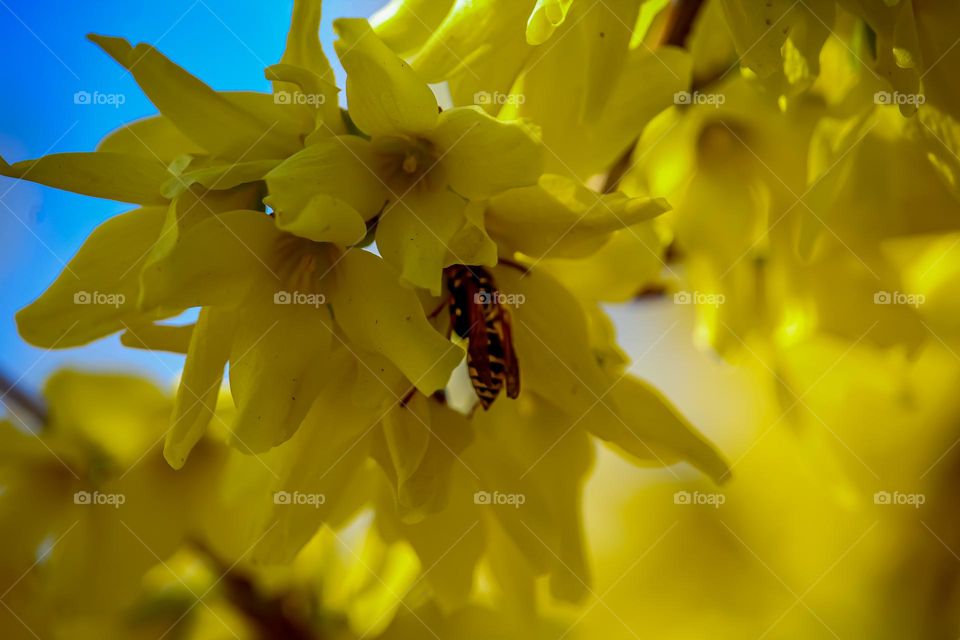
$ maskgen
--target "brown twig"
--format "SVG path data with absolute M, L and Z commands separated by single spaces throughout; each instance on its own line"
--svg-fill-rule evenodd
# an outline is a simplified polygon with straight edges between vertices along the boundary
M 38 427 L 46 424 L 48 420 L 48 413 L 44 402 L 39 398 L 26 392 L 21 388 L 5 373 L 0 370 L 0 396 L 3 400 L 4 404 L 12 404 L 30 415 L 36 422 Z

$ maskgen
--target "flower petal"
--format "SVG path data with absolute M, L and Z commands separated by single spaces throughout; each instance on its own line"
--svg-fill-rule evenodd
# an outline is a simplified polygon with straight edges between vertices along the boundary
M 214 415 L 223 377 L 224 368 L 228 359 L 235 330 L 235 314 L 218 308 L 208 307 L 202 309 L 188 347 L 187 356 L 176 398 L 171 426 L 166 436 L 164 447 L 164 457 L 174 470 L 182 468 L 191 450 L 204 434 L 210 421 Z
M 242 451 L 263 452 L 287 440 L 297 430 L 317 396 L 327 373 L 323 364 L 328 358 L 332 340 L 330 313 L 318 295 L 315 305 L 294 303 L 282 304 L 276 303 L 275 292 L 265 287 L 256 287 L 241 308 L 242 313 L 230 351 L 230 387 L 238 412 L 232 429 L 234 446 Z
M 120 335 L 120 341 L 125 347 L 155 351 L 163 351 L 171 353 L 186 354 L 196 325 L 169 325 L 150 323 L 129 328 Z
M 257 159 L 285 157 L 301 145 L 300 136 L 293 123 L 282 110 L 273 112 L 280 117 L 271 120 L 228 99 L 173 63 L 149 45 L 140 44 L 133 48 L 125 39 L 93 35 L 88 37 L 129 71 L 152 102 L 181 131 L 216 157 Z
M 136 301 L 139 295 L 138 266 L 151 249 L 160 233 L 165 215 L 164 208 L 143 208 L 110 219 L 95 229 L 55 282 L 35 301 L 18 313 L 16 318 L 20 335 L 30 344 L 46 348 L 78 346 L 121 330 L 127 325 L 149 322 L 159 317 L 157 313 L 136 311 Z
M 331 372 L 335 372 L 310 409 L 301 426 L 290 440 L 263 455 L 262 461 L 270 470 L 275 469 L 281 476 L 277 481 L 267 472 L 255 490 L 261 494 L 259 499 L 268 509 L 260 530 L 254 532 L 253 538 L 246 546 L 263 536 L 252 555 L 258 562 L 289 563 L 325 522 L 332 521 L 344 507 L 343 502 L 355 503 L 347 498 L 354 485 L 364 485 L 359 480 L 367 454 L 370 429 L 383 413 L 383 406 L 360 406 L 353 402 L 351 391 L 356 368 L 355 359 L 347 350 L 336 348 L 326 360 Z M 302 505 L 279 502 L 276 497 L 281 492 L 323 496 L 322 504 Z M 251 493 L 242 492 L 237 495 L 243 501 L 239 507 L 243 517 L 247 517 Z M 263 473 L 263 465 L 244 455 L 244 463 Z M 268 492 L 261 491 L 264 484 L 270 488 Z
M 399 270 L 403 279 L 412 285 L 428 289 L 434 295 L 439 295 L 442 282 L 442 270 L 446 265 L 463 262 L 460 257 L 451 254 L 451 241 L 467 222 L 464 213 L 467 203 L 457 195 L 448 191 L 428 193 L 412 193 L 392 204 L 384 213 L 378 225 L 376 235 L 377 246 L 382 257 Z
M 119 153 L 95 152 L 54 154 L 9 165 L 0 158 L 0 174 L 90 196 L 125 202 L 144 204 L 164 204 L 167 200 L 161 193 L 161 185 L 171 177 L 165 166 L 155 159 Z
M 424 44 L 441 23 L 454 4 L 454 0 L 390 0 L 392 1 L 381 9 L 369 20 L 376 33 L 390 49 L 405 57 Z
M 103 138 L 97 146 L 97 151 L 102 152 L 130 154 L 151 160 L 155 159 L 167 166 L 182 155 L 203 155 L 205 150 L 175 127 L 171 120 L 163 116 L 153 116 L 123 125 Z
M 370 143 L 356 136 L 337 136 L 324 139 L 291 156 L 266 176 L 269 194 L 265 201 L 272 209 L 290 214 L 305 208 L 315 196 L 326 196 L 341 201 L 355 210 L 364 220 L 368 220 L 380 211 L 387 200 L 387 192 L 374 173 L 375 159 Z
M 718 453 L 661 393 L 648 384 L 631 376 L 621 376 L 612 386 L 607 400 L 599 403 L 588 412 L 583 421 L 584 426 L 599 437 L 615 445 L 624 451 L 643 460 L 654 460 L 661 464 L 671 464 L 679 460 L 690 462 L 717 482 L 722 482 L 729 474 L 728 466 Z
M 491 199 L 487 208 L 487 222 L 492 234 L 505 240 L 510 247 L 536 258 L 584 258 L 599 250 L 610 238 L 612 233 L 657 216 L 670 209 L 664 199 L 629 198 L 619 193 L 601 195 L 586 188 L 577 181 L 561 176 L 547 175 L 540 179 L 539 185 L 507 191 Z
M 159 240 L 153 254 L 143 267 L 141 278 L 140 307 L 147 309 L 161 307 L 169 309 L 182 309 L 207 305 L 225 305 L 236 306 L 242 299 L 254 280 L 261 278 L 275 280 L 277 276 L 273 271 L 272 258 L 279 233 L 270 217 L 259 211 L 234 211 L 216 215 L 207 215 L 201 220 L 184 229 L 167 232 L 167 237 Z M 172 239 L 171 246 L 167 247 L 160 243 Z
M 226 164 L 217 164 L 188 171 L 167 180 L 163 187 L 163 195 L 168 198 L 174 198 L 195 184 L 199 184 L 209 190 L 228 190 L 238 186 L 262 180 L 266 174 L 281 162 L 276 160 L 261 160 Z
M 508 94 L 533 48 L 526 43 L 525 25 L 533 5 L 533 0 L 487 0 L 483 2 L 460 0 L 435 32 L 416 55 L 412 64 L 425 80 L 431 83 L 448 82 L 454 104 L 482 104 L 489 113 L 495 113 L 501 106 L 490 98 L 495 94 Z
M 276 224 L 279 229 L 316 242 L 324 242 L 347 246 L 355 244 L 363 239 L 367 231 L 365 222 L 358 212 L 342 201 L 326 195 L 321 194 L 313 197 L 304 208 L 290 209 L 278 209 L 276 213 Z
M 508 309 L 511 314 L 514 343 L 519 363 L 524 391 L 535 393 L 577 417 L 587 411 L 608 389 L 609 385 L 591 348 L 587 317 L 583 308 L 571 293 L 544 271 L 536 268 L 524 275 L 509 267 L 496 267 L 494 274 L 500 290 L 508 294 L 514 294 L 520 303 Z
M 483 199 L 510 188 L 534 185 L 541 176 L 544 164 L 542 147 L 529 126 L 520 121 L 503 122 L 491 117 L 475 106 L 448 110 L 441 114 L 437 129 L 430 137 L 441 150 L 443 166 L 452 188 L 462 196 L 472 199 Z
M 327 82 L 333 84 L 335 80 L 333 71 L 321 45 L 319 34 L 321 20 L 322 4 L 321 0 L 294 0 L 291 23 L 286 42 L 286 47 L 281 59 L 281 63 L 297 66 L 310 71 Z
M 463 351 L 442 336 L 430 325 L 414 292 L 397 286 L 398 273 L 383 260 L 367 251 L 352 249 L 345 253 L 335 269 L 336 281 L 330 292 L 330 298 L 338 325 L 350 342 L 360 348 L 386 357 L 424 394 L 428 395 L 445 387 L 451 373 L 463 357 Z
M 406 133 L 415 134 L 430 131 L 437 122 L 438 107 L 436 99 L 429 87 L 411 68 L 382 42 L 365 19 L 339 19 L 334 22 L 334 29 L 340 38 L 335 43 L 335 48 L 347 73 L 347 98 L 351 118 L 361 130 L 370 135 Z

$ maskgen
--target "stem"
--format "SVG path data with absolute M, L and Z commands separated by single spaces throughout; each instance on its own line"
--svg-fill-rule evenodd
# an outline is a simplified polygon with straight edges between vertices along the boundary
M 672 0 L 669 11 L 659 42 L 659 46 L 670 46 L 683 47 L 692 30 L 695 21 L 704 4 L 704 0 Z
M 19 408 L 28 413 L 36 422 L 40 426 L 46 425 L 48 419 L 48 414 L 45 405 L 41 399 L 31 394 L 26 392 L 21 388 L 17 386 L 17 382 L 13 381 L 5 372 L 0 371 L 0 397 L 6 405 L 8 398 L 10 404 L 14 404 Z
M 292 617 L 284 606 L 282 598 L 264 596 L 252 580 L 224 562 L 204 543 L 197 539 L 191 539 L 190 544 L 208 560 L 220 578 L 221 587 L 227 600 L 243 614 L 256 629 L 257 637 L 266 640 L 277 638 L 288 640 L 315 640 L 319 637 L 303 622 Z

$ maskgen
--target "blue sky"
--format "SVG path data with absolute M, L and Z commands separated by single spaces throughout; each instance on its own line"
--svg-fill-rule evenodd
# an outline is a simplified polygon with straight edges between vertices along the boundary
M 152 114 L 156 111 L 125 72 L 84 37 L 92 32 L 150 43 L 216 89 L 269 91 L 262 68 L 277 61 L 282 53 L 293 0 L 171 0 L 135 3 L 128 0 L 0 0 L 0 53 L 7 90 L 0 104 L 0 153 L 9 163 L 49 153 L 92 150 L 102 136 L 123 124 Z M 123 349 L 115 337 L 82 348 L 48 352 L 28 346 L 17 335 L 12 315 L 39 295 L 58 274 L 95 226 L 131 206 L 89 198 L 0 177 L 0 277 L 3 291 L 0 301 L 0 368 L 29 389 L 37 389 L 50 372 L 62 366 L 143 372 L 161 382 L 171 381 L 182 365 L 181 358 Z M 333 61 L 331 22 L 336 16 L 370 16 L 385 0 L 326 0 L 320 38 Z M 124 95 L 123 105 L 75 105 L 74 94 L 81 91 Z

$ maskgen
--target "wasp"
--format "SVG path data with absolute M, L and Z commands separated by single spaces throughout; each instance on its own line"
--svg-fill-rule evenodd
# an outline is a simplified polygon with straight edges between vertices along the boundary
M 449 299 L 446 304 L 450 318 L 450 331 L 467 341 L 467 364 L 472 386 L 484 410 L 488 409 L 505 386 L 508 398 L 517 398 L 520 390 L 519 366 L 513 347 L 510 313 L 501 303 L 501 296 L 489 271 L 477 266 L 454 265 L 446 268 L 445 273 Z

